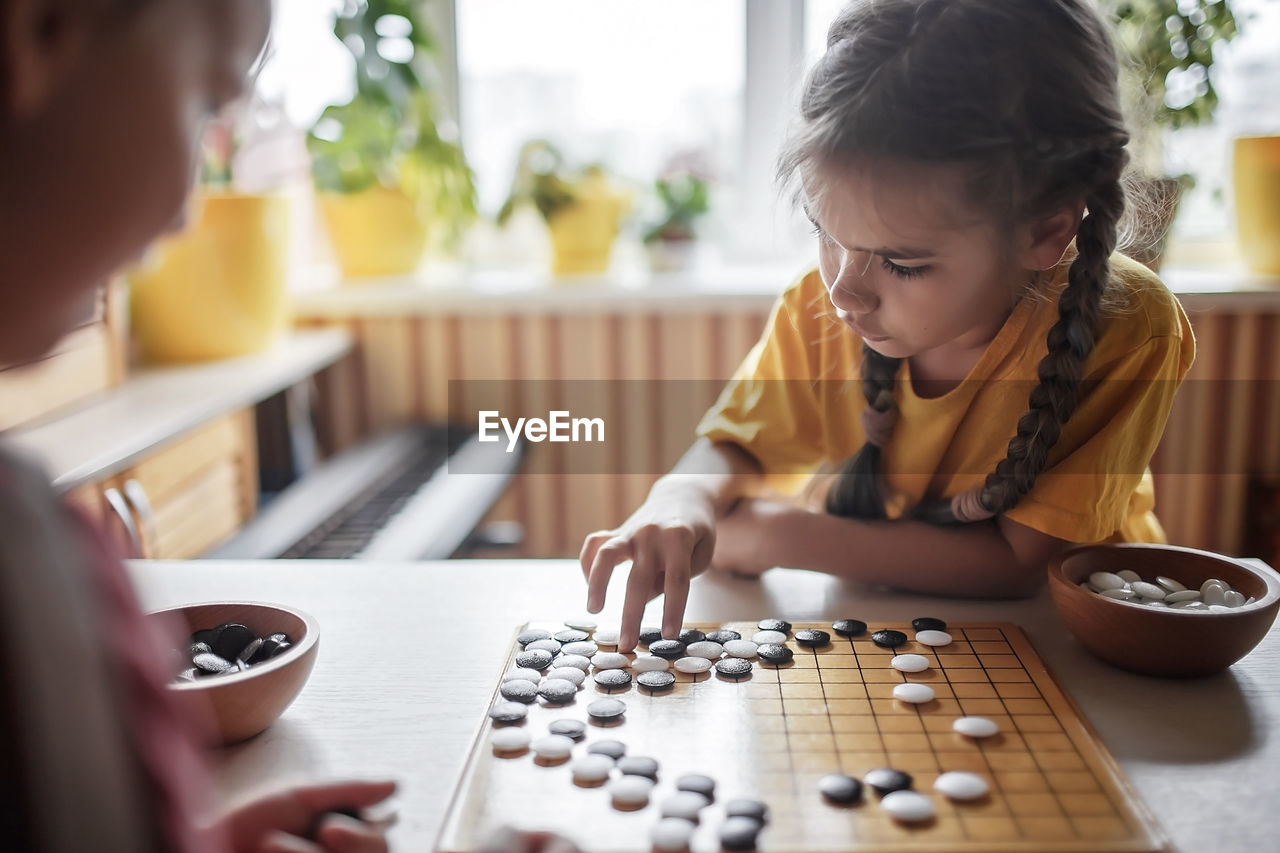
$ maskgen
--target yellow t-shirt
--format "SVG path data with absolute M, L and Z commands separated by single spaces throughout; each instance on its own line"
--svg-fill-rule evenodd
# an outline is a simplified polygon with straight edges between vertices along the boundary
M 1176 390 L 1194 359 L 1194 337 L 1179 303 L 1153 273 L 1118 253 L 1112 259 L 1112 275 L 1127 296 L 1125 306 L 1102 317 L 1094 350 L 1085 362 L 1083 393 L 1033 489 L 1005 516 L 1043 533 L 1074 542 L 1164 542 L 1164 534 L 1153 512 L 1153 484 L 1147 466 L 1164 428 Z M 861 415 L 865 402 L 858 379 L 862 342 L 837 317 L 816 269 L 788 288 L 777 303 L 766 330 L 696 430 L 701 437 L 738 444 L 762 463 L 769 485 L 793 494 L 816 474 L 847 459 L 864 444 Z M 941 397 L 923 398 L 914 393 L 908 361 L 901 362 L 896 393 L 899 416 L 882 458 L 889 516 L 898 517 L 924 499 L 946 498 L 979 485 L 1005 455 L 1018 420 L 1026 410 L 1050 327 L 1057 321 L 1057 300 L 1065 283 L 1071 255 L 1054 269 L 1045 288 L 1019 302 L 964 382 Z

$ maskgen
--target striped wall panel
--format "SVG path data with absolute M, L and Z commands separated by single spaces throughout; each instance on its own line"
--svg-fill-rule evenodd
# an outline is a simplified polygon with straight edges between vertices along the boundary
M 671 466 L 688 445 L 703 402 L 709 402 L 762 331 L 768 312 L 756 306 L 694 313 L 651 312 L 415 313 L 336 320 L 315 318 L 303 324 L 346 323 L 360 343 L 354 356 L 321 376 L 321 433 L 330 447 L 344 447 L 362 436 L 415 419 L 456 417 L 467 408 L 467 386 L 455 386 L 451 401 L 449 380 L 519 380 L 511 385 L 516 404 L 528 412 L 559 406 L 556 387 L 536 380 L 695 380 L 675 396 L 645 383 L 607 383 L 606 421 L 619 440 L 612 468 L 635 473 L 618 476 L 585 473 L 563 474 L 564 450 L 551 444 L 534 445 L 523 472 L 491 516 L 522 521 L 527 532 L 522 557 L 575 557 L 586 532 L 618 524 L 643 499 L 654 478 Z M 1157 511 L 1173 543 L 1238 555 L 1243 544 L 1248 476 L 1280 480 L 1280 313 L 1235 313 L 1190 311 L 1200 353 L 1175 407 L 1152 465 L 1156 473 Z

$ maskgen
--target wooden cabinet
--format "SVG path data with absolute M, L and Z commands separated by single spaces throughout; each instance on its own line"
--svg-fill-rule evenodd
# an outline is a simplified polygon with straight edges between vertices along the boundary
M 115 475 L 70 491 L 67 498 L 97 518 L 130 556 L 157 559 L 193 559 L 232 534 L 253 516 L 257 500 L 257 468 L 253 410 L 243 409 L 208 422 L 151 453 Z

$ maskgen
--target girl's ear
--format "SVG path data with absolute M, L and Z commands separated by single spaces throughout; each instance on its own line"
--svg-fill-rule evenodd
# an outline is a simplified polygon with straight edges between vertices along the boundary
M 1024 268 L 1038 270 L 1048 269 L 1056 265 L 1075 236 L 1083 216 L 1084 206 L 1082 200 L 1031 222 L 1024 233 L 1022 264 Z
M 66 0 L 4 0 L 0 5 L 0 118 L 20 119 L 39 110 L 71 67 L 87 40 L 90 26 L 83 8 L 78 11 Z

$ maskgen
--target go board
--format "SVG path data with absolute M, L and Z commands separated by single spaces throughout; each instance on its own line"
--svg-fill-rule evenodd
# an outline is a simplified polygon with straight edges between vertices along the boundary
M 761 853 L 925 851 L 932 853 L 995 853 L 999 851 L 1162 851 L 1168 842 L 1100 742 L 1015 625 L 1002 623 L 950 625 L 952 644 L 931 648 L 916 641 L 909 625 L 872 623 L 866 633 L 811 650 L 787 637 L 795 659 L 778 668 L 756 659 L 750 676 L 736 681 L 712 671 L 697 676 L 677 672 L 673 689 L 655 693 L 634 683 L 622 690 L 604 691 L 589 675 L 573 701 L 565 705 L 532 704 L 523 725 L 535 739 L 547 733 L 549 723 L 564 717 L 588 722 L 586 737 L 574 746 L 573 757 L 582 756 L 594 740 L 622 740 L 631 755 L 652 757 L 660 763 L 659 780 L 646 807 L 630 811 L 617 810 L 605 788 L 575 784 L 567 762 L 547 765 L 528 751 L 512 756 L 494 753 L 491 736 L 498 727 L 486 717 L 466 762 L 436 848 L 451 853 L 477 850 L 495 826 L 561 832 L 588 853 L 637 853 L 651 850 L 650 832 L 679 775 L 699 772 L 717 780 L 715 802 L 705 810 L 689 845 L 693 853 L 718 850 L 725 801 L 743 796 L 765 801 L 771 817 L 756 840 Z M 936 815 L 925 823 L 905 824 L 888 816 L 868 786 L 860 804 L 836 807 L 818 794 L 817 779 L 837 771 L 856 777 L 881 766 L 905 771 L 936 806 Z M 939 773 L 955 770 L 972 771 L 988 781 L 989 793 L 977 801 L 951 802 L 932 789 Z M 968 714 L 996 721 L 1000 733 L 977 740 L 952 731 L 953 720 Z M 606 697 L 622 699 L 628 709 L 620 721 L 603 724 L 586 715 L 588 703 Z M 936 691 L 934 700 L 915 706 L 892 697 L 892 687 L 905 681 L 928 683 Z M 911 640 L 892 651 L 872 644 L 869 633 L 884 628 L 900 629 Z M 907 652 L 926 656 L 929 669 L 904 674 L 890 666 L 892 656 Z M 749 638 L 758 630 L 753 623 L 690 626 L 707 631 L 727 627 Z M 512 668 L 520 648 L 515 642 L 504 670 Z M 565 626 L 540 622 L 530 625 L 556 632 Z M 831 629 L 827 624 L 795 624 L 795 628 Z

